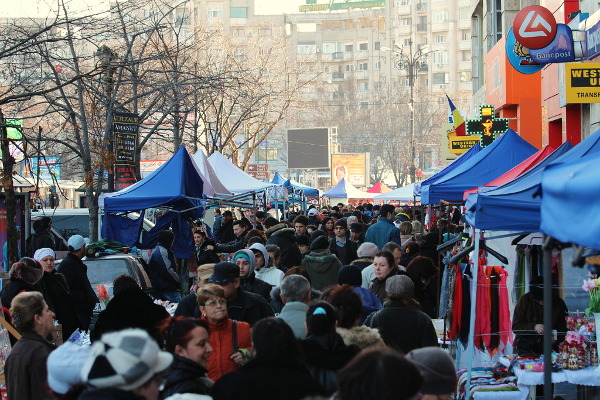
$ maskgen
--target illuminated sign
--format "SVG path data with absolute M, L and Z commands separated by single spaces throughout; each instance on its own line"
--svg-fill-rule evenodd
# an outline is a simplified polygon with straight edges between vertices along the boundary
M 524 8 L 516 15 L 512 26 L 516 40 L 524 46 L 530 49 L 539 49 L 545 47 L 550 44 L 556 35 L 557 27 L 556 21 L 554 15 L 545 7 L 537 5 L 532 5 Z
M 480 143 L 481 137 L 477 135 L 465 136 L 458 136 L 450 134 L 448 136 L 448 146 L 450 153 L 458 155 L 463 153 L 467 151 L 476 144 Z
M 494 113 L 494 107 L 489 105 L 480 106 L 480 118 L 475 120 L 466 120 L 467 128 L 467 133 L 470 135 L 480 135 L 480 140 L 481 146 L 485 148 L 495 140 L 497 134 L 505 133 L 509 127 L 509 123 L 508 119 L 502 118 L 495 118 Z
M 377 0 L 375 1 L 353 1 L 337 3 L 333 2 L 329 2 L 325 4 L 316 4 L 313 2 L 308 3 L 299 7 L 299 12 L 314 12 L 332 10 L 364 9 L 383 7 L 385 7 L 385 0 Z
M 565 81 L 566 103 L 600 103 L 600 63 L 569 63 L 565 65 Z

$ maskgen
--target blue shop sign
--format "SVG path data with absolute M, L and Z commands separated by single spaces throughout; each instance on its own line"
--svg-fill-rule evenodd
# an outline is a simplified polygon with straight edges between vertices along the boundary
M 586 43 L 587 52 L 586 53 L 586 58 L 591 59 L 595 57 L 600 54 L 600 19 L 596 14 L 594 19 L 592 22 L 591 18 L 586 21 L 586 26 L 588 21 L 593 23 L 590 28 L 585 31 Z
M 545 64 L 550 63 L 570 62 L 575 60 L 573 37 L 572 31 L 570 27 L 564 24 L 557 24 L 557 32 L 551 43 L 545 47 L 540 49 L 530 49 L 529 51 L 531 59 L 536 62 Z

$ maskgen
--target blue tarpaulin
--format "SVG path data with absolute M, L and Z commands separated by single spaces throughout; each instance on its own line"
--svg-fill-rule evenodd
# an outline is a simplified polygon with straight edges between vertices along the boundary
M 534 196 L 541 181 L 541 175 L 544 168 L 570 151 L 574 147 L 568 142 L 567 141 L 528 171 L 502 186 L 496 187 L 479 187 L 479 193 L 471 193 L 467 199 L 465 218 L 469 224 L 479 229 L 530 232 L 538 232 L 540 223 L 540 207 L 541 199 Z
M 283 186 L 287 188 L 291 188 L 295 190 L 299 190 L 303 191 L 305 197 L 319 198 L 319 190 L 289 179 L 283 183 Z
M 279 185 L 283 185 L 286 181 L 286 179 L 278 172 L 276 172 L 272 180 L 271 181 L 272 184 Z
M 103 238 L 119 242 L 127 246 L 131 247 L 139 245 L 138 240 L 140 232 L 142 229 L 144 218 L 144 213 L 142 212 L 139 217 L 135 220 L 122 215 L 108 213 L 103 216 L 102 231 L 101 233 Z
M 598 173 L 598 167 L 600 163 L 600 129 L 578 145 L 572 151 L 578 150 L 579 146 L 583 148 L 569 161 L 565 158 L 561 158 L 543 171 L 541 186 L 542 190 L 540 231 L 563 242 L 572 243 L 600 250 L 600 179 Z
M 413 190 L 414 196 L 421 196 L 421 187 L 424 185 L 428 185 L 433 183 L 441 179 L 482 150 L 482 147 L 478 144 L 474 144 L 468 151 L 464 153 L 443 169 L 434 175 L 420 182 L 415 183 Z
M 118 212 L 139 210 L 167 205 L 182 210 L 196 206 L 198 202 L 192 200 L 203 198 L 203 182 L 194 165 L 186 149 L 182 145 L 175 155 L 146 178 L 104 200 L 104 209 L 108 212 Z
M 426 186 L 424 182 L 421 186 L 421 204 L 436 204 L 443 200 L 452 201 L 462 201 L 464 191 L 474 187 L 483 185 L 497 178 L 536 152 L 536 148 L 520 137 L 510 129 L 498 139 L 442 178 Z

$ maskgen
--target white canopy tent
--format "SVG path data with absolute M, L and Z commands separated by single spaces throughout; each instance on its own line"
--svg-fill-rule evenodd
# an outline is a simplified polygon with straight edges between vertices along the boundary
M 239 194 L 264 190 L 274 186 L 274 184 L 262 182 L 254 178 L 236 166 L 219 152 L 214 152 L 207 160 L 218 178 L 228 191 L 234 194 Z
M 199 173 L 204 180 L 205 184 L 208 182 L 212 188 L 213 194 L 232 194 L 221 181 L 214 170 L 205 154 L 200 150 L 195 153 L 192 158 L 196 166 Z
M 413 193 L 415 182 L 389 192 L 376 195 L 373 200 L 380 201 L 420 201 L 420 196 L 414 196 Z

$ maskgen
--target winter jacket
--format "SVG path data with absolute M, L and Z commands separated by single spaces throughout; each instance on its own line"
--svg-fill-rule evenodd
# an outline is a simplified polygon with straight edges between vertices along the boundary
M 69 290 L 67 282 L 64 276 L 55 270 L 49 273 L 45 271 L 42 278 L 35 286 L 35 290 L 42 293 L 48 306 L 55 314 L 57 319 L 62 326 L 62 333 L 64 338 L 69 338 L 75 330 L 82 327 L 75 311 L 75 306 Z
M 241 277 L 241 286 L 244 291 L 253 293 L 262 296 L 268 303 L 270 300 L 270 294 L 272 286 L 262 280 L 257 278 L 255 272 L 251 271 L 246 277 Z
M 360 258 L 353 260 L 350 264 L 358 267 L 362 270 L 361 271 L 363 270 L 370 265 L 373 264 L 374 258 Z
M 365 237 L 365 242 L 371 242 L 377 245 L 378 249 L 382 249 L 385 244 L 389 242 L 394 242 L 400 245 L 400 232 L 398 228 L 393 224 L 393 222 L 384 217 L 379 217 L 378 222 L 368 228 Z
M 313 378 L 305 365 L 298 359 L 288 359 L 281 357 L 262 357 L 251 360 L 237 371 L 226 375 L 217 382 L 213 388 L 212 396 L 216 400 L 235 400 L 239 399 L 256 400 L 278 400 L 282 399 L 293 400 L 298 400 L 313 396 L 317 397 L 326 394 L 320 384 Z
M 209 333 L 210 335 L 209 342 L 213 350 L 208 357 L 208 377 L 214 382 L 227 373 L 237 370 L 238 366 L 230 357 L 235 353 L 233 339 L 233 320 L 228 318 L 217 324 L 211 324 L 209 321 Z M 250 351 L 252 346 L 250 325 L 244 322 L 236 321 L 237 341 L 237 349 L 245 349 Z
M 272 286 L 279 286 L 282 280 L 284 275 L 283 271 L 279 270 L 276 266 L 271 266 L 269 267 L 263 267 L 259 270 L 255 270 L 256 276 L 259 279 L 267 283 Z
M 280 314 L 284 306 L 284 305 L 280 297 L 280 287 L 274 287 L 271 292 L 271 299 L 270 305 L 276 316 Z M 317 301 L 321 297 L 321 292 L 311 288 L 311 301 Z
M 358 258 L 357 253 L 357 245 L 348 238 L 347 238 L 344 246 L 342 247 L 338 246 L 336 242 L 336 237 L 330 239 L 330 253 L 335 255 L 340 261 L 342 265 L 347 265 Z
M 386 346 L 377 329 L 359 325 L 348 329 L 340 327 L 336 327 L 336 332 L 341 336 L 346 345 L 354 345 L 358 346 L 363 350 L 384 349 Z
M 176 292 L 179 288 L 179 281 L 180 279 L 175 270 L 176 265 L 173 252 L 159 245 L 157 245 L 153 251 L 148 262 L 148 274 L 151 281 L 153 289 L 156 291 L 157 296 L 161 297 L 163 292 Z
M 34 286 L 20 279 L 16 278 L 11 278 L 8 284 L 4 286 L 0 294 L 0 298 L 3 306 L 10 309 L 12 300 L 15 296 L 22 292 L 28 292 L 36 290 Z
M 87 267 L 74 253 L 69 253 L 62 261 L 57 271 L 63 274 L 67 282 L 74 303 L 77 316 L 83 330 L 87 330 L 90 324 L 93 315 L 93 311 L 98 301 L 96 294 L 92 288 L 87 275 Z
M 37 250 L 41 248 L 49 248 L 55 250 L 55 244 L 50 233 L 46 232 L 42 232 L 40 233 L 36 233 L 32 234 L 28 241 L 29 245 L 28 246 L 28 250 L 27 255 L 32 258 Z
M 391 300 L 384 303 L 383 309 L 370 315 L 365 322 L 365 325 L 372 328 L 378 328 L 380 334 L 386 345 L 404 353 L 405 354 L 414 349 L 431 346 L 438 346 L 438 341 L 434 326 L 430 318 L 424 313 L 418 310 L 412 310 L 404 307 L 401 301 L 397 300 Z
M 160 393 L 159 399 L 164 399 L 175 394 L 181 393 L 204 394 L 209 394 L 214 383 L 206 375 L 206 369 L 199 364 L 189 359 L 174 354 L 174 361 L 169 370 L 164 374 L 165 382 L 165 387 Z
M 302 261 L 301 265 L 307 270 L 311 279 L 312 287 L 318 290 L 322 290 L 326 287 L 332 285 L 337 285 L 337 278 L 338 272 L 342 265 L 337 257 L 326 250 L 315 250 L 306 255 Z
M 336 381 L 337 371 L 341 369 L 357 355 L 361 351 L 360 347 L 353 345 L 347 346 L 340 335 L 336 333 L 328 333 L 321 335 L 310 335 L 300 342 L 305 358 L 306 363 L 313 377 L 322 385 L 326 392 L 327 396 L 333 394 L 336 388 Z
M 124 391 L 119 389 L 113 388 L 102 388 L 98 389 L 94 388 L 89 388 L 83 392 L 77 400 L 144 400 L 144 397 L 139 396 L 130 391 Z
M 221 253 L 234 253 L 239 250 L 244 248 L 244 243 L 246 234 L 242 234 L 239 238 L 234 236 L 234 239 L 228 242 L 218 243 L 215 248 L 216 252 Z
M 209 245 L 214 247 L 216 246 L 215 242 L 211 239 L 206 238 L 199 246 L 194 246 L 194 250 L 195 254 L 190 258 L 189 268 L 190 272 L 196 272 L 197 267 L 205 264 L 216 263 L 220 262 L 220 258 L 215 250 L 208 250 L 205 248 Z
M 382 308 L 382 304 L 378 297 L 370 291 L 359 286 L 354 286 L 353 288 L 356 293 L 361 297 L 362 307 L 363 312 L 361 317 L 359 321 L 359 325 L 362 325 L 367 316 L 371 314 L 372 312 L 380 310 Z
M 163 306 L 155 304 L 150 296 L 145 293 L 141 288 L 131 288 L 115 295 L 108 303 L 106 309 L 100 313 L 93 329 L 90 334 L 90 339 L 93 342 L 101 338 L 104 333 L 117 331 L 127 328 L 139 328 L 145 330 L 149 334 L 160 344 L 161 338 L 155 326 L 170 315 Z
M 387 279 L 392 276 L 402 274 L 406 274 L 398 268 L 394 268 L 387 276 L 380 280 L 376 277 L 372 280 L 369 287 L 369 291 L 379 298 L 382 304 L 389 298 L 385 289 Z
M 278 246 L 281 250 L 281 260 L 280 264 L 285 267 L 289 268 L 300 265 L 302 260 L 302 255 L 296 243 L 295 236 L 295 230 L 286 224 L 282 223 L 269 228 L 265 233 L 268 239 L 266 244 L 273 244 Z
M 232 319 L 246 322 L 252 326 L 261 319 L 274 316 L 273 311 L 266 300 L 261 296 L 238 288 L 238 294 L 235 300 L 228 302 L 227 306 L 228 310 L 228 316 Z
M 175 317 L 179 316 L 183 316 L 189 318 L 197 318 L 200 316 L 196 293 L 192 293 L 183 297 L 178 304 L 174 314 Z
M 36 333 L 28 333 L 23 335 L 21 339 L 17 341 L 7 358 L 5 364 L 5 371 L 7 392 L 9 400 L 43 400 L 53 398 L 46 387 L 47 375 L 46 361 L 51 351 L 56 347 Z
M 369 289 L 371 283 L 375 278 L 374 265 L 373 263 L 361 270 L 362 283 L 361 287 L 366 288 L 364 289 Z
M 309 307 L 307 304 L 300 302 L 295 301 L 286 303 L 281 311 L 277 317 L 283 319 L 292 329 L 296 338 L 300 339 L 304 339 L 306 336 L 306 313 Z
M 233 232 L 233 220 L 231 220 L 225 224 L 221 224 L 218 230 L 217 237 L 219 243 L 226 243 L 230 242 L 235 239 L 235 235 Z

